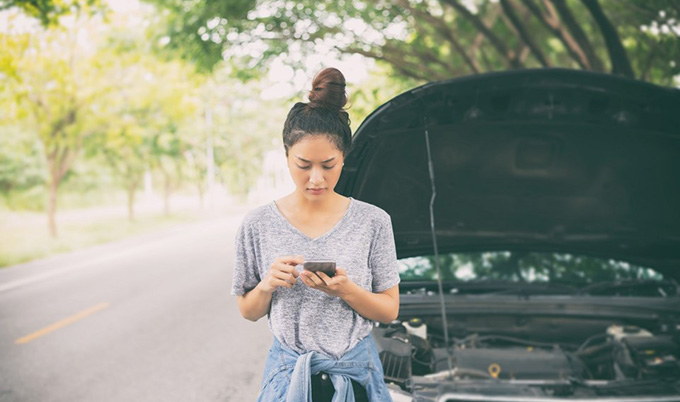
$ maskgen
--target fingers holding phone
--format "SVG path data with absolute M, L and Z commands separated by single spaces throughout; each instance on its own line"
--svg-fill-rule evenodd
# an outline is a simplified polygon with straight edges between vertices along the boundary
M 299 275 L 295 267 L 305 262 L 304 261 L 303 257 L 299 255 L 296 256 L 285 256 L 277 258 L 274 261 L 271 265 L 268 274 L 262 279 L 261 283 L 264 291 L 271 293 L 278 287 L 292 288 L 295 284 Z
M 343 291 L 349 281 L 346 270 L 335 266 L 335 263 L 323 262 L 313 262 L 316 264 L 310 264 L 309 262 L 304 265 L 304 270 L 300 273 L 300 277 L 304 284 L 312 288 L 320 290 L 332 296 L 339 296 Z

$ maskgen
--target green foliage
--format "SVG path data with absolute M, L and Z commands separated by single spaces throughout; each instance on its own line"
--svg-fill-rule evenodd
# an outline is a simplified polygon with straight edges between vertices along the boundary
M 282 153 L 281 130 L 289 107 L 279 101 L 266 101 L 259 99 L 259 88 L 256 82 L 242 84 L 231 79 L 228 72 L 217 73 L 204 89 L 205 100 L 210 104 L 213 118 L 212 129 L 215 162 L 218 167 L 218 179 L 226 185 L 230 193 L 234 195 L 245 196 L 262 172 L 263 158 L 264 153 L 272 148 L 272 144 L 281 144 Z
M 194 82 L 191 81 L 193 72 L 178 62 L 167 62 L 159 61 L 133 47 L 115 48 L 115 51 L 107 55 L 116 65 L 109 73 L 116 77 L 114 90 L 108 100 L 109 112 L 118 117 L 115 121 L 110 121 L 105 132 L 90 143 L 87 147 L 102 154 L 116 173 L 127 183 L 126 187 L 137 187 L 145 170 L 161 166 L 166 157 L 170 160 L 181 160 L 182 154 L 187 149 L 180 127 L 186 120 L 195 118 L 197 110 Z
M 499 251 L 497 252 L 465 253 L 450 253 L 440 255 L 439 263 L 443 281 L 473 281 L 482 279 L 515 282 L 546 282 L 563 284 L 578 287 L 604 282 L 610 282 L 626 280 L 661 280 L 663 276 L 650 268 L 638 266 L 622 261 L 568 253 L 546 253 L 515 251 Z M 407 280 L 421 279 L 434 280 L 437 276 L 434 256 L 425 256 L 402 259 L 400 276 Z
M 316 52 L 320 44 L 347 53 L 363 55 L 389 64 L 398 75 L 424 82 L 483 72 L 518 68 L 557 67 L 577 68 L 614 73 L 670 86 L 680 67 L 675 62 L 680 51 L 678 24 L 680 17 L 679 2 L 671 0 L 596 0 L 588 1 L 566 0 L 545 1 L 531 0 L 480 0 L 465 2 L 454 0 L 402 0 L 367 2 L 360 0 L 299 0 L 243 2 L 228 10 L 220 9 L 218 0 L 186 3 L 183 9 L 175 2 L 157 0 L 153 2 L 165 9 L 168 46 L 209 70 L 223 58 L 241 65 L 241 71 L 248 73 L 266 66 L 269 59 L 298 52 L 300 60 Z
M 44 161 L 41 148 L 38 142 L 20 134 L 20 129 L 17 127 L 0 127 L 0 193 L 7 193 L 11 191 L 25 190 L 38 185 L 43 185 L 46 181 Z
M 382 64 L 378 64 L 370 73 L 369 77 L 360 85 L 352 85 L 351 91 L 349 91 L 348 108 L 350 116 L 352 131 L 354 133 L 364 119 L 368 117 L 370 113 L 383 104 L 399 94 L 420 84 L 417 80 L 406 78 L 400 78 L 396 76 L 390 66 Z
M 210 72 L 222 59 L 222 51 L 229 32 L 234 32 L 250 25 L 247 18 L 248 12 L 253 9 L 256 4 L 256 0 L 212 1 L 154 0 L 147 0 L 166 12 L 161 13 L 162 22 L 153 34 L 153 43 L 164 43 L 155 49 L 162 54 L 177 54 L 183 59 L 192 62 L 200 72 Z
M 74 13 L 86 13 L 93 14 L 105 11 L 106 8 L 102 0 L 0 0 L 0 10 L 8 9 L 13 7 L 17 7 L 23 10 L 26 14 L 39 19 L 44 26 L 48 26 L 57 24 L 60 17 Z
M 24 189 L 13 190 L 0 193 L 3 205 L 6 208 L 13 211 L 38 211 L 43 212 L 46 208 L 46 186 L 43 184 L 38 184 L 31 187 Z
M 189 184 L 205 192 L 207 169 L 206 149 L 209 136 L 213 140 L 217 178 L 235 194 L 246 194 L 260 173 L 263 152 L 271 148 L 272 139 L 278 137 L 286 110 L 279 109 L 277 118 L 262 118 L 261 88 L 256 74 L 250 74 L 251 84 L 245 85 L 234 79 L 235 70 L 226 63 L 209 76 L 196 74 L 194 67 L 182 60 L 160 57 L 152 52 L 153 44 L 143 26 L 131 24 L 135 16 L 110 14 L 104 26 L 97 20 L 83 19 L 73 26 L 55 27 L 25 34 L 0 34 L 0 73 L 11 79 L 0 80 L 5 90 L 0 93 L 0 108 L 2 140 L 0 179 L 3 194 L 12 208 L 45 208 L 46 195 L 35 198 L 56 176 L 66 193 L 57 197 L 61 201 L 73 194 L 85 194 L 102 191 L 102 186 L 120 186 L 132 193 L 140 188 L 144 173 L 150 171 L 172 191 Z M 280 102 L 274 101 L 264 106 L 274 111 L 281 107 Z M 88 37 L 86 46 L 75 46 L 78 39 Z M 214 117 L 210 125 L 205 121 L 208 111 Z M 30 202 L 24 200 L 24 194 L 30 194 Z
M 637 78 L 668 86 L 678 86 L 677 82 L 673 83 L 673 77 L 680 75 L 680 28 L 677 23 L 680 19 L 680 2 L 673 0 L 633 0 L 623 3 L 618 1 L 610 0 L 606 2 L 607 10 L 610 14 L 610 19 L 615 22 L 624 46 L 630 57 L 633 69 L 636 73 Z

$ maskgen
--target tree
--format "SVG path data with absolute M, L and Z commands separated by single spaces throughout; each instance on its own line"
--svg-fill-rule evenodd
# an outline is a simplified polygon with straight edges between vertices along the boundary
M 14 191 L 24 191 L 44 183 L 45 181 L 45 168 L 42 157 L 42 153 L 39 144 L 34 140 L 21 135 L 20 132 L 21 128 L 15 125 L 5 125 L 0 130 L 0 194 L 9 194 Z
M 59 18 L 65 15 L 84 12 L 95 13 L 104 10 L 105 8 L 101 0 L 0 0 L 0 11 L 16 7 L 22 9 L 26 14 L 39 19 L 43 26 L 47 26 L 56 25 Z
M 157 27 L 156 37 L 170 39 L 161 41 L 163 44 L 161 53 L 177 55 L 194 62 L 200 72 L 210 72 L 222 59 L 223 42 L 226 40 L 227 30 L 238 26 L 240 31 L 250 26 L 248 22 L 248 12 L 256 6 L 256 0 L 235 0 L 225 1 L 191 2 L 180 0 L 150 0 L 149 2 L 158 5 L 164 12 L 160 16 L 160 23 Z
M 225 70 L 215 71 L 212 87 L 207 92 L 207 101 L 211 106 L 213 118 L 213 136 L 214 156 L 217 169 L 217 177 L 233 195 L 245 196 L 262 172 L 264 153 L 280 143 L 280 150 L 283 154 L 281 134 L 288 108 L 282 104 L 280 100 L 261 100 L 260 95 L 263 88 L 261 82 L 255 81 L 245 83 L 232 79 Z
M 497 0 L 431 0 L 427 1 L 403 0 L 368 2 L 357 0 L 339 2 L 328 0 L 262 1 L 256 7 L 250 2 L 241 2 L 236 13 L 220 10 L 218 0 L 195 2 L 178 9 L 177 1 L 153 0 L 168 11 L 170 24 L 166 33 L 170 46 L 183 49 L 182 55 L 209 69 L 224 55 L 232 59 L 240 55 L 248 59 L 249 68 L 265 65 L 264 61 L 272 57 L 284 57 L 291 46 L 302 44 L 302 51 L 313 52 L 320 43 L 329 43 L 342 53 L 359 54 L 387 63 L 399 76 L 412 78 L 420 82 L 451 78 L 456 76 L 506 69 L 542 67 L 564 67 L 606 72 L 670 86 L 680 69 L 674 61 L 680 59 L 680 3 L 672 0 Z M 176 22 L 185 15 L 189 22 L 182 25 Z
M 105 145 L 101 147 L 100 151 L 104 156 L 109 166 L 117 177 L 121 180 L 127 195 L 127 201 L 128 219 L 132 222 L 135 218 L 134 207 L 136 194 L 140 187 L 143 180 L 144 174 L 148 168 L 148 164 L 145 159 L 145 146 L 143 130 L 128 113 L 121 116 L 121 120 L 117 126 L 108 129 L 104 138 Z
M 77 42 L 77 30 L 86 27 L 44 29 L 41 36 L 26 34 L 0 34 L 0 53 L 7 54 L 0 65 L 0 73 L 9 78 L 5 83 L 5 88 L 11 96 L 25 127 L 29 127 L 37 136 L 42 146 L 46 162 L 48 182 L 48 227 L 51 235 L 57 238 L 56 216 L 58 191 L 60 184 L 72 167 L 81 152 L 84 140 L 97 133 L 101 126 L 99 102 L 103 99 L 108 87 L 100 65 L 94 62 L 95 53 L 79 51 L 82 47 Z
M 28 37 L 22 36 L 14 37 L 0 36 L 0 89 L 0 194 L 9 194 L 14 191 L 26 190 L 45 182 L 45 169 L 39 142 L 34 138 L 20 134 L 26 129 L 20 123 L 25 117 L 28 111 L 17 106 L 15 97 L 11 90 L 14 79 L 18 74 L 17 66 L 14 61 L 17 53 L 23 46 Z
M 135 196 L 141 185 L 145 172 L 156 168 L 163 176 L 164 213 L 169 215 L 169 202 L 172 191 L 179 185 L 185 153 L 192 149 L 189 137 L 196 136 L 200 137 L 200 133 L 188 132 L 184 123 L 196 117 L 195 83 L 192 79 L 193 71 L 177 61 L 165 62 L 151 57 L 135 46 L 128 46 L 124 51 L 111 46 L 107 55 L 111 64 L 109 76 L 115 84 L 115 89 L 107 98 L 109 112 L 116 117 L 108 123 L 105 135 L 96 138 L 88 147 L 102 154 L 126 190 L 128 201 L 128 218 L 133 221 Z

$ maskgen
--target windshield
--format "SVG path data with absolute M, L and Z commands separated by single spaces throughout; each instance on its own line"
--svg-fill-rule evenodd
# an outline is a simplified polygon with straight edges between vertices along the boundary
M 452 253 L 440 255 L 440 267 L 443 281 L 464 284 L 493 283 L 497 285 L 529 285 L 537 288 L 558 287 L 576 292 L 597 295 L 641 296 L 668 296 L 677 294 L 676 285 L 658 272 L 650 268 L 610 259 L 564 253 L 555 253 L 515 251 L 492 251 L 486 252 Z M 436 269 L 434 256 L 419 256 L 399 259 L 400 275 L 405 285 L 409 281 L 436 281 Z

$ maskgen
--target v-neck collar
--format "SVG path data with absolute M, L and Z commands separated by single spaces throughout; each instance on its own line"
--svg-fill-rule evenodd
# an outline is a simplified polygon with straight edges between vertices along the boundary
M 283 214 L 278 208 L 275 201 L 270 202 L 271 207 L 274 211 L 277 216 L 278 216 L 285 222 L 286 226 L 294 232 L 305 238 L 306 240 L 315 242 L 323 239 L 331 235 L 344 222 L 353 208 L 355 201 L 352 197 L 348 197 L 350 200 L 349 204 L 345 211 L 343 215 L 334 226 L 323 234 L 317 237 L 313 238 L 310 237 L 293 225 Z

